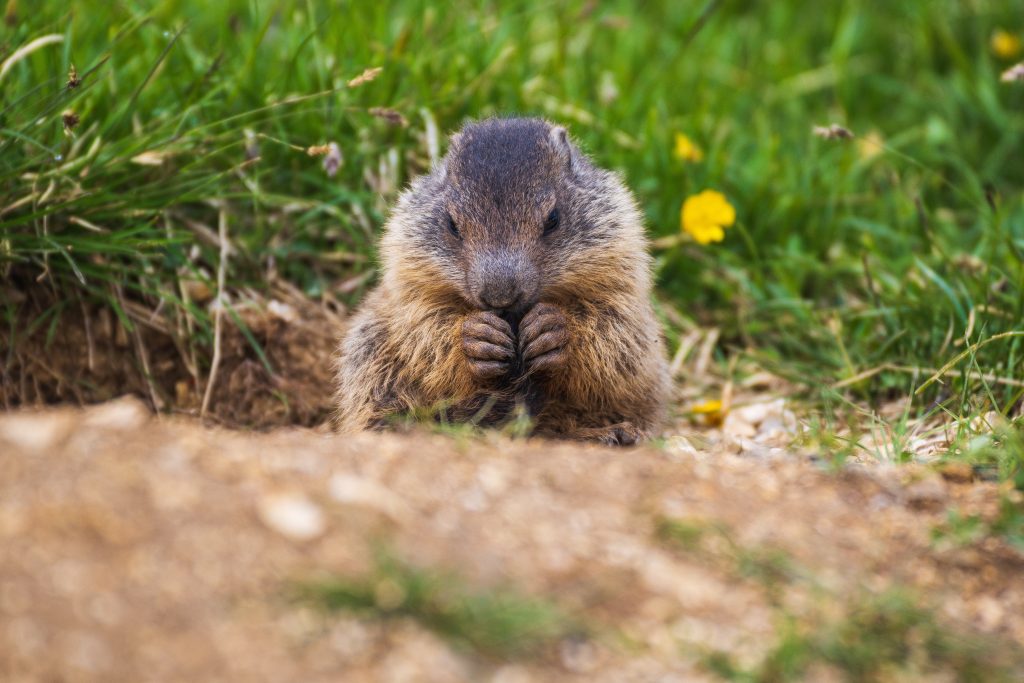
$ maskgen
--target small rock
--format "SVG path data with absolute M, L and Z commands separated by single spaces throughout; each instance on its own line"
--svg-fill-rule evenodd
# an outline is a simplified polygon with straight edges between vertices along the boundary
M 506 665 L 496 670 L 490 680 L 490 683 L 530 683 L 535 680 L 525 668 L 517 665 Z
M 330 478 L 329 487 L 329 492 L 333 500 L 343 504 L 373 509 L 384 514 L 396 522 L 401 522 L 413 516 L 407 504 L 397 495 L 380 484 L 360 476 L 345 474 L 336 474 Z
M 947 557 L 951 564 L 957 567 L 965 569 L 976 570 L 982 567 L 986 561 L 981 552 L 975 547 L 954 548 Z
M 936 475 L 923 478 L 908 485 L 904 490 L 904 498 L 911 507 L 923 509 L 935 509 L 940 507 L 946 502 L 948 495 L 945 484 L 942 478 Z
M 92 674 L 108 671 L 114 664 L 114 654 L 107 642 L 92 633 L 84 631 L 77 631 L 67 636 L 66 653 L 67 660 L 75 669 Z
M 350 617 L 351 618 L 339 618 L 330 628 L 329 642 L 333 653 L 345 661 L 354 659 L 371 647 L 373 635 L 370 626 L 359 619 Z
M 1001 625 L 1004 619 L 1005 611 L 1002 605 L 997 600 L 990 596 L 983 596 L 978 603 L 978 615 L 980 619 L 982 629 L 986 631 L 994 631 Z
M 996 411 L 988 411 L 986 414 L 977 416 L 970 420 L 970 427 L 973 432 L 980 434 L 988 434 L 1006 424 L 1006 418 Z
M 760 425 L 766 419 L 771 415 L 781 413 L 781 406 L 776 406 L 774 402 L 759 402 L 740 407 L 734 408 L 731 414 L 736 417 L 741 421 L 754 426 Z
M 867 509 L 871 511 L 879 511 L 891 507 L 892 503 L 891 497 L 886 494 L 878 493 L 869 498 Z
M 184 380 L 180 380 L 175 383 L 175 406 L 183 407 L 188 405 L 193 396 L 190 383 Z
M 748 377 L 741 382 L 741 386 L 748 389 L 768 389 L 774 386 L 781 385 L 785 381 L 777 376 L 767 372 L 762 371 L 754 374 Z
M 563 640 L 558 648 L 560 661 L 563 667 L 568 671 L 579 674 L 585 674 L 594 671 L 600 663 L 599 653 L 594 644 L 585 638 L 577 637 L 570 637 Z
M 145 424 L 150 419 L 150 412 L 137 398 L 127 396 L 119 399 L 102 404 L 88 410 L 83 423 L 90 427 L 122 431 L 134 430 Z
M 297 541 L 309 541 L 323 534 L 326 528 L 325 518 L 320 508 L 306 497 L 295 494 L 276 494 L 264 498 L 259 505 L 259 517 L 271 529 L 290 539 Z
M 291 305 L 272 299 L 267 306 L 269 312 L 284 321 L 290 323 L 295 322 L 298 318 L 298 314 L 295 309 Z
M 743 445 L 743 439 L 737 438 L 730 434 L 726 433 L 720 441 L 716 444 L 715 455 L 721 454 L 738 455 L 744 450 Z
M 478 512 L 483 510 L 487 507 L 489 502 L 488 497 L 484 491 L 480 486 L 472 486 L 459 497 L 459 501 L 464 509 L 474 512 Z
M 48 645 L 48 634 L 37 622 L 26 617 L 8 620 L 6 624 L 6 641 L 11 644 L 11 649 L 14 653 L 23 657 L 28 656 L 42 656 L 43 648 Z
M 206 303 L 213 298 L 213 291 L 205 281 L 197 279 L 189 279 L 184 281 L 183 285 L 188 297 L 193 301 L 200 304 Z
M 723 423 L 722 428 L 723 433 L 730 437 L 739 438 L 752 438 L 757 434 L 756 423 L 746 417 L 743 410 L 738 410 L 727 415 Z
M 492 464 L 484 464 L 480 468 L 477 474 L 477 479 L 485 492 L 490 495 L 497 495 L 503 492 L 508 486 L 508 478 L 505 472 L 498 467 Z
M 961 461 L 951 461 L 940 464 L 939 468 L 939 472 L 943 478 L 950 482 L 961 483 L 970 483 L 974 478 L 974 471 L 972 466 L 968 463 Z
M 51 413 L 39 413 L 24 412 L 7 415 L 0 422 L 0 441 L 6 441 L 16 448 L 31 452 L 41 452 L 55 446 L 67 436 L 71 429 L 71 421 L 67 415 Z
M 759 425 L 756 440 L 761 443 L 776 445 L 785 445 L 789 443 L 794 439 L 795 433 L 795 426 L 787 423 L 783 416 L 770 416 Z
M 698 451 L 685 436 L 679 435 L 674 435 L 667 438 L 665 442 L 665 451 L 673 455 L 682 456 L 696 456 Z

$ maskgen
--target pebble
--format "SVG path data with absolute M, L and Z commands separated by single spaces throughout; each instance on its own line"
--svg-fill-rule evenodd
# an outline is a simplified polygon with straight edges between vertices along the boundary
M 264 498 L 259 504 L 259 515 L 261 520 L 272 530 L 292 540 L 299 541 L 313 540 L 323 534 L 326 529 L 326 524 L 323 512 L 316 504 L 303 496 L 292 494 L 276 494 Z
M 298 318 L 298 314 L 292 305 L 273 299 L 268 303 L 267 308 L 270 313 L 288 323 L 295 322 Z
M 209 286 L 201 280 L 195 279 L 184 280 L 184 287 L 188 295 L 191 300 L 201 304 L 210 300 L 213 296 L 213 292 Z
M 974 478 L 974 471 L 972 466 L 968 463 L 960 461 L 952 461 L 944 463 L 940 466 L 939 471 L 943 478 L 949 481 L 959 483 L 970 483 Z
M 393 492 L 376 482 L 360 476 L 345 474 L 336 474 L 330 478 L 329 487 L 329 492 L 332 499 L 339 503 L 372 509 L 382 513 L 396 522 L 403 522 L 411 517 L 412 513 L 407 504 Z
M 739 411 L 729 413 L 726 417 L 723 423 L 722 428 L 723 433 L 728 436 L 736 439 L 753 437 L 758 433 L 754 422 L 745 418 Z
M 994 631 L 1002 624 L 1005 612 L 1004 608 L 1000 604 L 996 599 L 990 596 L 982 596 L 978 602 L 978 615 L 980 619 L 982 629 L 986 631 Z
M 948 497 L 946 487 L 941 477 L 936 475 L 927 477 L 906 486 L 903 493 L 908 504 L 914 507 L 923 508 L 936 508 L 944 504 Z
M 98 429 L 106 429 L 114 431 L 127 431 L 137 429 L 144 425 L 150 418 L 150 412 L 138 399 L 128 396 L 102 404 L 87 411 L 83 424 Z
M 489 495 L 498 495 L 504 492 L 508 486 L 508 477 L 502 469 L 491 463 L 486 463 L 480 466 L 477 475 L 477 479 L 485 492 Z
M 585 674 L 595 671 L 600 662 L 599 652 L 593 643 L 581 637 L 568 637 L 561 642 L 558 649 L 559 658 L 563 668 L 572 673 Z
M 781 412 L 781 406 L 776 406 L 774 402 L 759 402 L 736 408 L 729 414 L 738 420 L 753 426 L 759 425 L 771 415 Z
M 15 447 L 24 451 L 35 452 L 45 451 L 55 446 L 66 437 L 71 428 L 71 420 L 64 415 L 57 413 L 38 413 L 24 412 L 6 415 L 0 422 L 0 440 L 6 441 Z
M 530 683 L 535 680 L 525 668 L 517 665 L 505 665 L 498 669 L 490 679 L 490 683 Z
M 667 455 L 677 457 L 693 457 L 698 455 L 698 451 L 686 437 L 681 435 L 672 435 L 666 439 L 665 444 L 664 451 Z

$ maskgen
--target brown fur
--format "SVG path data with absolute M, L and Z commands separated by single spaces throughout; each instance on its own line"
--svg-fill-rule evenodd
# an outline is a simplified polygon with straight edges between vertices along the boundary
M 640 214 L 631 194 L 617 175 L 595 167 L 568 139 L 563 129 L 537 119 L 493 119 L 469 125 L 453 138 L 448 155 L 432 172 L 415 180 L 401 197 L 381 237 L 382 281 L 363 303 L 342 343 L 337 363 L 338 427 L 347 430 L 381 427 L 397 414 L 442 406 L 450 419 L 501 423 L 517 404 L 526 406 L 534 420 L 536 434 L 628 444 L 656 433 L 669 389 L 664 347 L 651 304 L 651 264 Z M 501 320 L 484 313 L 498 300 Z

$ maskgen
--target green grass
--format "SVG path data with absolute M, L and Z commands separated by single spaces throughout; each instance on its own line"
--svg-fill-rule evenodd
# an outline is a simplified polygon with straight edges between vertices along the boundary
M 1007 667 L 1020 664 L 1012 653 L 1001 652 L 999 641 L 982 641 L 978 635 L 950 631 L 928 605 L 905 590 L 893 589 L 876 592 L 863 588 L 851 595 L 838 594 L 779 548 L 768 546 L 747 546 L 736 541 L 727 527 L 697 519 L 658 518 L 654 533 L 665 546 L 696 561 L 717 566 L 760 590 L 777 615 L 776 641 L 754 666 L 741 666 L 731 654 L 715 650 L 700 652 L 706 668 L 723 679 L 740 683 L 777 683 L 806 680 L 844 680 L 853 683 L 915 679 L 941 672 L 958 681 L 1010 681 Z M 969 543 L 984 536 L 984 521 L 951 515 L 943 538 Z M 999 518 L 990 525 L 993 533 L 1009 534 L 1008 528 L 1015 523 L 1019 535 L 1021 514 L 1005 505 Z M 804 597 L 786 599 L 791 592 Z
M 467 589 L 463 578 L 415 568 L 384 556 L 368 576 L 355 579 L 340 577 L 303 583 L 297 587 L 296 594 L 302 601 L 329 611 L 346 611 L 382 619 L 409 618 L 459 645 L 486 656 L 505 659 L 538 656 L 563 636 L 570 635 L 573 623 L 555 607 L 544 601 L 525 597 L 507 589 L 473 592 Z
M 977 418 L 968 424 L 961 424 L 951 446 L 940 462 L 957 461 L 969 464 L 976 477 L 1004 482 L 998 496 L 999 504 L 998 512 L 989 519 L 976 514 L 964 514 L 956 509 L 949 510 L 945 521 L 933 530 L 933 538 L 938 544 L 967 545 L 993 536 L 1004 540 L 1019 552 L 1024 552 L 1024 432 L 1018 427 L 1007 424 L 990 424 L 983 419 Z
M 49 288 L 55 305 L 41 324 L 56 324 L 75 291 L 103 301 L 131 323 L 120 302 L 126 296 L 164 314 L 181 309 L 196 321 L 195 341 L 207 357 L 211 333 L 204 311 L 183 294 L 189 280 L 213 282 L 220 258 L 213 235 L 223 207 L 232 244 L 228 289 L 286 278 L 314 297 L 334 294 L 353 304 L 373 281 L 374 241 L 397 189 L 429 165 L 431 146 L 467 118 L 509 113 L 540 114 L 564 122 L 599 163 L 622 171 L 642 202 L 652 237 L 677 236 L 681 201 L 704 188 L 719 189 L 735 205 L 739 219 L 722 244 L 703 247 L 687 242 L 657 251 L 659 295 L 672 320 L 668 340 L 675 345 L 683 323 L 719 327 L 718 358 L 742 354 L 803 384 L 824 407 L 910 395 L 937 370 L 956 359 L 944 376 L 916 396 L 911 414 L 942 409 L 961 416 L 992 409 L 1008 414 L 1020 402 L 1024 337 L 1017 335 L 1024 317 L 1024 163 L 1024 85 L 999 83 L 999 73 L 1013 62 L 993 55 L 988 40 L 997 27 L 1024 35 L 1016 1 L 852 0 L 815 6 L 813 19 L 797 4 L 732 0 L 706 3 L 655 2 L 457 3 L 450 9 L 424 0 L 343 5 L 279 1 L 68 3 L 11 1 L 0 37 L 0 63 L 32 40 L 53 33 L 63 38 L 12 64 L 0 82 L 0 273 L 15 288 Z M 345 162 L 333 179 L 304 148 L 336 140 Z M 675 133 L 684 132 L 706 151 L 701 163 L 683 163 L 671 154 Z M 835 121 L 856 132 L 855 140 L 822 140 L 811 135 L 811 126 Z M 349 89 L 347 81 L 372 66 L 384 67 L 377 80 Z M 372 114 L 371 107 L 391 107 L 408 121 L 404 127 Z M 61 117 L 69 109 L 81 120 L 67 135 Z M 338 283 L 363 274 L 368 278 L 338 294 Z M 4 296 L 5 319 L 13 320 L 14 297 Z M 67 87 L 72 63 L 81 84 Z M 885 142 L 880 148 L 863 140 L 871 133 Z M 143 153 L 159 166 L 133 163 Z
M 964 683 L 1013 680 L 1005 667 L 1005 653 L 1000 653 L 992 643 L 946 630 L 936 619 L 934 614 L 900 591 L 891 590 L 876 596 L 869 596 L 846 607 L 843 616 L 826 623 L 806 623 L 792 618 L 782 627 L 780 639 L 755 668 L 747 669 L 738 666 L 725 653 L 714 653 L 705 658 L 706 667 L 726 680 L 748 683 L 777 683 L 806 680 L 810 671 L 819 672 L 812 680 L 817 680 L 826 671 L 834 674 L 825 678 L 860 683 L 902 680 L 925 680 L 928 675 L 945 675 Z
M 1024 491 L 1024 433 L 1005 424 L 989 424 L 981 419 L 976 419 L 973 426 L 963 426 L 962 430 L 946 455 L 947 459 L 964 461 L 970 464 L 976 473 L 983 477 L 1012 482 L 1017 490 Z
M 799 567 L 790 555 L 777 547 L 767 546 L 747 546 L 737 541 L 730 529 L 719 523 L 712 523 L 698 519 L 658 518 L 655 524 L 655 536 L 665 546 L 699 561 L 711 564 L 733 576 L 735 580 L 746 582 L 759 588 L 772 606 L 780 606 L 786 587 L 795 582 L 815 583 L 803 568 Z

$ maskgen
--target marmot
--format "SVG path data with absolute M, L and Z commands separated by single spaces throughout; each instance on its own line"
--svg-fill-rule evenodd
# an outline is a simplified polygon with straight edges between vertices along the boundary
M 429 173 L 414 180 L 400 198 L 385 227 L 380 244 L 382 279 L 355 315 L 340 348 L 337 363 L 338 426 L 344 431 L 387 426 L 397 415 L 429 409 L 439 419 L 494 425 L 510 418 L 518 405 L 529 413 L 537 435 L 629 444 L 654 434 L 662 418 L 670 384 L 662 335 L 651 305 L 651 263 L 638 206 L 618 175 L 596 167 L 570 140 L 564 128 L 535 118 L 496 118 L 468 124 L 451 138 L 448 154 Z

